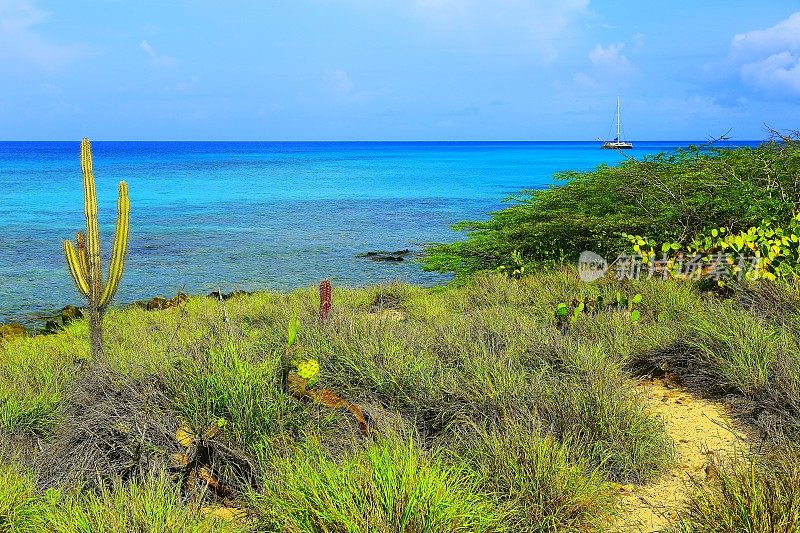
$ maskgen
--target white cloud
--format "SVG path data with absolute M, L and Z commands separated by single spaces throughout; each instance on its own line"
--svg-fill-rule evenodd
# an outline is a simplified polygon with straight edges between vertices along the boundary
M 609 86 L 612 81 L 614 86 L 627 83 L 636 70 L 627 57 L 622 52 L 625 46 L 623 42 L 605 46 L 598 44 L 586 55 L 591 65 L 590 72 L 578 72 L 573 77 L 573 85 L 587 89 L 594 89 L 601 86 Z
M 779 53 L 773 54 L 763 60 L 747 63 L 741 66 L 740 75 L 743 81 L 748 84 L 768 92 L 778 91 L 782 89 L 800 95 L 800 57 L 787 50 Z
M 149 56 L 152 64 L 157 67 L 171 67 L 177 64 L 178 61 L 175 57 L 167 55 L 159 54 L 147 40 L 143 40 L 140 44 L 140 48 Z
M 773 27 L 761 30 L 755 30 L 733 36 L 731 46 L 734 52 L 738 54 L 751 55 L 756 55 L 786 50 L 796 51 L 800 49 L 800 12 L 795 12 L 786 19 L 780 22 Z
M 156 53 L 154 49 L 149 43 L 148 41 L 144 40 L 140 43 L 140 48 L 152 57 L 156 56 Z
M 38 32 L 35 27 L 48 19 L 50 14 L 37 8 L 32 0 L 0 0 L 0 58 L 5 58 L 17 61 L 21 60 L 47 70 L 54 70 L 65 66 L 77 58 L 85 51 L 84 47 L 76 45 L 65 45 L 53 43 Z
M 558 41 L 567 39 L 569 30 L 575 20 L 587 13 L 590 0 L 496 0 L 489 2 L 482 0 L 415 0 L 413 5 L 416 15 L 441 31 L 447 38 L 459 39 L 480 47 L 495 47 L 504 46 L 523 50 L 542 64 L 551 64 L 557 60 L 559 52 Z
M 723 63 L 722 68 L 737 75 L 744 86 L 763 95 L 776 96 L 800 96 L 800 12 L 795 12 L 786 19 L 767 29 L 759 29 L 735 35 L 732 40 L 728 56 Z
M 176 92 L 185 94 L 194 92 L 199 86 L 201 80 L 199 76 L 193 75 L 186 80 L 177 83 L 170 88 Z
M 618 73 L 629 73 L 634 69 L 626 56 L 621 53 L 624 46 L 623 42 L 604 47 L 598 43 L 589 53 L 588 58 L 592 65 L 597 68 L 607 72 Z

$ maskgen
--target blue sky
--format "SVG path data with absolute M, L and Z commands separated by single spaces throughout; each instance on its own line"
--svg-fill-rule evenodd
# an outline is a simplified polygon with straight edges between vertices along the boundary
M 176 0 L 0 0 L 0 139 L 112 139 L 307 140 L 594 139 L 608 134 L 617 95 L 622 96 L 625 131 L 631 139 L 703 139 L 728 132 L 735 139 L 763 139 L 765 126 L 800 130 L 800 0 L 654 1 L 636 2 L 583 0 L 351 0 L 236 1 Z

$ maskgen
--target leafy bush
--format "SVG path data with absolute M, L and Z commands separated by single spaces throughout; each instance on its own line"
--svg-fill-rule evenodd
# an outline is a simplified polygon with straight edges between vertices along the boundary
M 735 277 L 749 280 L 764 279 L 773 281 L 777 279 L 793 279 L 800 275 L 800 214 L 793 216 L 786 227 L 777 227 L 767 220 L 737 233 L 730 232 L 724 227 L 716 228 L 695 237 L 684 245 L 677 242 L 665 242 L 660 245 L 653 239 L 637 235 L 624 235 L 629 241 L 635 254 L 640 255 L 644 264 L 648 264 L 663 277 L 690 278 L 713 274 L 722 286 L 726 280 Z M 657 259 L 660 252 L 662 259 Z
M 459 223 L 454 229 L 467 231 L 466 241 L 430 246 L 422 265 L 429 270 L 464 274 L 506 265 L 516 250 L 525 263 L 545 264 L 576 259 L 582 250 L 592 250 L 608 257 L 616 254 L 626 246 L 622 233 L 646 235 L 659 242 L 684 242 L 709 227 L 725 227 L 736 233 L 769 218 L 783 224 L 796 212 L 800 191 L 800 140 L 790 137 L 756 146 L 731 149 L 692 147 L 645 157 L 640 160 L 629 159 L 616 166 L 600 165 L 596 170 L 585 172 L 567 171 L 556 174 L 555 179 L 564 183 L 544 190 L 526 190 L 511 198 L 513 205 L 492 214 L 488 221 Z

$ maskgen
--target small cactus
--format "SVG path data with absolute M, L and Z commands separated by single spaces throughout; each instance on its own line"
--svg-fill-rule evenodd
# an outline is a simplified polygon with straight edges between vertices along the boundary
M 103 354 L 102 317 L 106 308 L 115 294 L 122 276 L 124 267 L 124 257 L 127 249 L 130 205 L 127 184 L 123 181 L 119 183 L 118 213 L 108 278 L 103 285 L 101 265 L 96 191 L 92 167 L 91 147 L 88 139 L 84 138 L 81 144 L 81 165 L 83 177 L 84 203 L 86 222 L 86 235 L 79 231 L 76 236 L 77 251 L 71 240 L 64 241 L 64 250 L 69 271 L 78 290 L 86 298 L 88 303 L 91 353 L 94 360 L 98 360 Z
M 319 285 L 320 297 L 320 309 L 319 313 L 320 321 L 327 322 L 330 314 L 332 303 L 332 287 L 329 280 L 322 280 Z

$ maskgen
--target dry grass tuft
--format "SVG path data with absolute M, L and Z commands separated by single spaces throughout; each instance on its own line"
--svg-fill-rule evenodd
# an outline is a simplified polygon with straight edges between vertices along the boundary
M 132 381 L 103 367 L 92 366 L 79 380 L 64 400 L 59 413 L 61 421 L 51 440 L 45 444 L 43 451 L 37 462 L 40 486 L 44 488 L 65 485 L 81 485 L 98 486 L 119 480 L 142 479 L 165 468 L 168 456 L 181 450 L 174 436 L 179 423 L 169 409 L 170 403 L 156 377 L 148 377 Z

